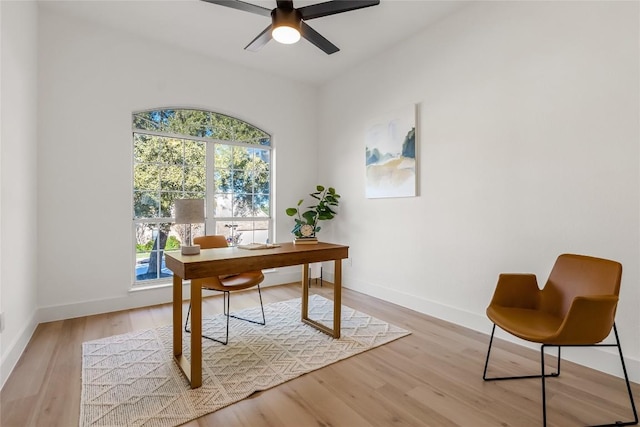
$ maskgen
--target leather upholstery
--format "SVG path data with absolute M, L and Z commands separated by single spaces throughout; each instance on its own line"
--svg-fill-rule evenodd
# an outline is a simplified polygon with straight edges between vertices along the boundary
M 264 279 L 264 274 L 259 270 L 235 274 L 213 277 L 204 279 L 203 288 L 212 290 L 223 291 L 237 291 L 253 287 L 259 285 Z M 199 244 L 202 249 L 223 248 L 228 246 L 225 236 L 220 235 L 199 236 L 193 239 L 194 244 Z
M 492 300 L 486 311 L 487 316 L 499 327 L 512 334 L 525 340 L 544 344 L 567 345 L 599 343 L 607 337 L 613 327 L 621 281 L 622 267 L 620 263 L 610 260 L 580 255 L 564 254 L 559 256 L 543 289 L 539 289 L 535 274 L 500 274 Z

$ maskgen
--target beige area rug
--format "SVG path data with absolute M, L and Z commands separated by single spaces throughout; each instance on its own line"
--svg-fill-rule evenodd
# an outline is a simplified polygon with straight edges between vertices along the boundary
M 264 306 L 267 325 L 263 326 L 230 318 L 230 341 L 227 347 L 203 338 L 203 387 L 192 390 L 172 358 L 172 325 L 156 329 L 139 331 L 83 343 L 82 380 L 80 426 L 127 426 L 164 427 L 177 426 L 243 399 L 258 391 L 265 390 L 309 372 L 407 335 L 408 331 L 347 307 L 342 306 L 342 319 L 341 338 L 336 340 L 300 321 L 300 298 Z M 313 319 L 331 326 L 333 302 L 314 294 L 310 300 L 309 315 Z M 203 318 L 203 329 L 208 336 L 224 337 L 225 330 L 224 315 Z M 246 318 L 261 319 L 260 306 L 236 314 Z M 184 352 L 189 359 L 189 335 L 183 332 Z

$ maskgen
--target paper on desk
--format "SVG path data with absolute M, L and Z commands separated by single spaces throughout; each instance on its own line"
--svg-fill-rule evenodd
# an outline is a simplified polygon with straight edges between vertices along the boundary
M 252 243 L 250 244 L 240 245 L 236 246 L 241 249 L 253 250 L 260 249 L 266 249 L 278 247 L 281 245 L 273 244 L 256 243 Z

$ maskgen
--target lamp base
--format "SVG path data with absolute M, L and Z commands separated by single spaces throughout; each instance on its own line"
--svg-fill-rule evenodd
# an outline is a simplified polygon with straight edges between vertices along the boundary
M 193 245 L 191 246 L 181 246 L 181 251 L 182 255 L 196 255 L 200 253 L 200 245 Z

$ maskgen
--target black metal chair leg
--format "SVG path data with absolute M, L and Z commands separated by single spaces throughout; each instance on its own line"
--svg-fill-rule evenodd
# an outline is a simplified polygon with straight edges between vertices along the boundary
M 483 374 L 483 380 L 488 381 L 488 379 L 486 375 L 489 361 L 490 354 L 492 346 L 495 330 L 496 326 L 497 325 L 493 324 L 492 331 L 486 357 L 484 369 Z M 186 325 L 185 323 L 185 327 L 186 329 Z
M 634 401 L 631 387 L 623 355 L 616 325 L 614 321 L 613 329 L 616 341 L 616 345 L 618 349 L 625 380 L 630 402 L 634 417 L 634 421 L 626 424 L 616 424 L 619 425 L 637 425 L 639 421 L 636 407 Z
M 184 327 L 184 331 L 188 333 L 190 333 L 190 330 L 188 328 L 188 324 L 191 308 L 191 304 L 190 302 L 187 315 Z
M 621 426 L 637 425 L 639 421 L 638 416 L 637 410 L 635 404 L 627 371 L 626 366 L 623 355 L 615 321 L 613 327 L 616 344 L 606 346 L 614 346 L 618 348 L 618 350 L 622 367 L 625 381 L 630 401 L 630 405 L 633 413 L 634 419 L 633 421 L 615 421 L 614 423 L 595 426 L 592 427 L 596 427 Z
M 511 380 L 516 379 L 539 378 L 543 375 L 546 377 L 558 377 L 560 374 L 560 361 L 561 359 L 560 348 L 558 345 L 558 350 L 556 372 L 548 374 L 536 375 L 514 376 L 500 377 L 487 377 L 487 372 L 490 356 L 496 326 L 494 323 L 492 330 L 489 346 L 487 353 L 483 375 L 483 380 L 488 381 Z
M 496 377 L 488 378 L 486 375 L 496 326 L 494 323 L 493 327 L 483 373 L 483 379 L 486 381 L 503 380 L 533 378 L 541 378 L 541 382 L 543 422 L 543 426 L 546 427 L 547 416 L 546 403 L 546 378 L 559 376 L 561 364 L 561 349 L 563 346 L 547 344 L 542 344 L 540 350 L 540 355 L 541 375 L 536 375 L 505 377 Z M 631 407 L 633 414 L 633 421 L 616 421 L 610 424 L 604 424 L 590 427 L 611 427 L 637 425 L 639 422 L 637 410 L 633 397 L 632 391 L 617 330 L 615 322 L 613 327 L 616 343 L 612 344 L 574 345 L 566 345 L 563 347 L 617 347 L 619 354 Z M 556 372 L 549 374 L 545 374 L 545 349 L 548 347 L 557 347 L 558 349 Z
M 241 320 L 260 325 L 265 325 L 266 323 L 264 312 L 264 309 L 262 300 L 260 287 L 261 286 L 257 285 L 258 291 L 259 293 L 260 305 L 262 312 L 262 322 L 250 319 L 244 318 L 231 314 L 229 315 L 232 317 L 236 319 Z
M 262 315 L 262 322 L 250 319 L 243 318 L 230 314 L 230 295 L 229 291 L 223 291 L 223 312 L 226 318 L 226 336 L 224 341 L 202 334 L 202 337 L 219 343 L 227 346 L 229 339 L 229 318 L 232 317 L 241 320 L 256 324 L 262 325 L 266 325 L 266 321 L 260 287 L 258 284 L 257 286 L 259 294 L 260 304 Z M 188 311 L 184 329 L 186 333 L 191 333 L 191 331 L 188 327 L 188 322 L 191 309 L 191 305 L 190 303 Z
M 223 298 L 223 306 L 226 305 L 223 309 L 226 319 L 226 337 L 225 341 L 224 341 L 202 334 L 202 337 L 219 343 L 224 345 L 228 345 L 229 324 L 228 305 L 227 298 Z M 191 307 L 190 303 L 184 329 L 186 333 L 191 333 L 191 331 L 188 327 L 188 323 Z
M 546 389 L 545 385 L 546 381 L 545 374 L 545 345 L 543 344 L 540 349 L 541 357 L 541 385 L 542 397 L 543 419 L 543 427 L 546 427 Z M 560 347 L 558 347 L 558 351 L 560 352 Z

